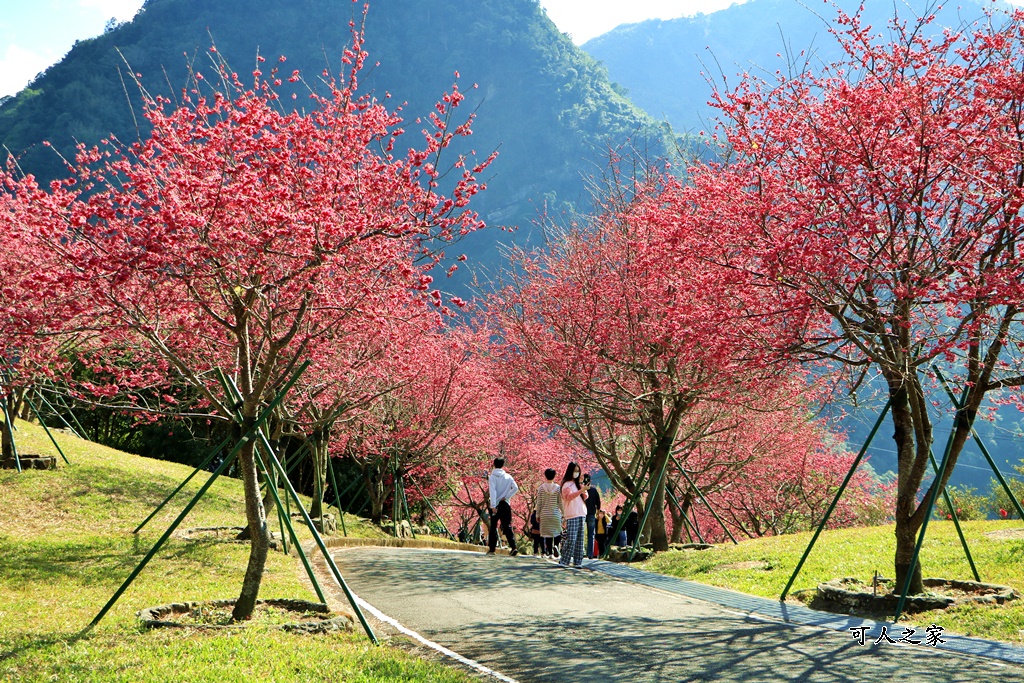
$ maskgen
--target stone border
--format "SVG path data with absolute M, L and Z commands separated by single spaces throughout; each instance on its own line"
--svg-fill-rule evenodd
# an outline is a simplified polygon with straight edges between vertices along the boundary
M 363 538 L 334 537 L 324 539 L 325 544 L 328 548 L 341 547 L 358 547 L 365 546 L 451 550 L 486 553 L 487 547 L 473 544 L 443 541 L 435 539 L 419 539 L 389 537 L 385 538 Z M 509 554 L 508 549 L 497 549 L 496 554 Z
M 853 577 L 844 577 L 819 584 L 813 602 L 815 608 L 841 613 L 892 614 L 897 607 L 899 595 L 888 592 L 875 593 L 847 588 L 853 584 L 860 586 L 867 585 Z M 953 589 L 975 593 L 986 592 L 982 594 L 959 597 L 936 595 L 922 595 L 908 596 L 903 609 L 907 614 L 933 610 L 942 610 L 962 604 L 1002 604 L 1017 598 L 1017 593 L 1012 587 L 971 581 L 950 580 L 939 578 L 925 578 L 922 583 L 927 587 L 947 586 Z M 886 582 L 879 587 L 887 591 Z
M 27 454 L 25 455 L 20 455 L 17 462 L 13 457 L 0 463 L 0 469 L 9 469 L 16 470 L 20 461 L 22 471 L 31 470 L 38 470 L 45 471 L 58 469 L 57 460 L 57 456 L 45 455 Z
M 248 624 L 215 625 L 211 624 L 189 624 L 166 620 L 167 615 L 190 613 L 198 607 L 222 607 L 235 605 L 236 600 L 216 600 L 173 603 L 146 608 L 136 613 L 144 628 L 187 628 L 205 630 L 239 630 L 247 628 Z M 269 628 L 295 633 L 316 634 L 353 630 L 354 626 L 353 618 L 345 613 L 335 618 L 309 622 L 296 622 L 273 626 Z M 327 605 L 299 599 L 258 599 L 257 604 L 279 607 L 292 611 L 303 612 L 331 613 Z

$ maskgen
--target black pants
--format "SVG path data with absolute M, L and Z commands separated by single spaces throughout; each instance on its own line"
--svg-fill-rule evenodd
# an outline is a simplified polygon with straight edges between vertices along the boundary
M 515 549 L 516 547 L 514 535 L 512 531 L 512 516 L 511 509 L 508 503 L 504 500 L 499 502 L 496 510 L 492 513 L 490 521 L 488 540 L 488 544 L 489 550 L 494 551 L 497 544 L 499 522 L 502 531 L 508 543 L 510 549 Z
M 532 535 L 533 545 L 533 555 L 540 555 L 543 547 L 543 540 L 539 534 L 535 535 Z
M 545 556 L 554 556 L 558 551 L 561 539 L 561 535 L 552 538 L 548 537 L 542 539 L 542 551 Z

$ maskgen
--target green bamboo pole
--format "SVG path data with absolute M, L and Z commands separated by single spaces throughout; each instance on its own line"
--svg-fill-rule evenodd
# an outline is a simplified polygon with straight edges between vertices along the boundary
M 344 580 L 323 540 L 301 502 L 290 481 L 284 476 L 284 482 L 287 492 L 291 495 L 310 530 L 318 547 L 323 555 L 335 579 L 338 583 L 356 614 L 367 635 L 375 645 L 379 643 L 373 631 L 367 622 L 355 598 Z M 274 467 L 283 475 L 284 469 L 267 443 L 264 447 Z
M 296 504 L 315 541 L 331 571 L 336 581 L 340 586 L 369 638 L 374 645 L 378 646 L 379 642 L 339 570 L 323 540 L 301 502 L 298 495 L 287 476 L 283 466 L 276 456 L 262 432 L 257 430 L 256 434 L 275 469 L 282 477 L 286 490 Z M 307 361 L 301 365 L 293 379 L 282 391 L 287 391 L 298 377 L 308 366 L 311 362 Z M 230 395 L 240 397 L 241 395 L 233 381 L 219 373 L 230 387 L 232 391 Z M 274 407 L 280 401 L 275 401 Z
M 149 552 L 88 626 L 79 635 L 87 634 L 96 625 L 115 603 L 171 535 L 214 482 L 227 468 L 244 445 L 253 439 L 253 434 L 263 435 L 259 428 L 270 416 L 283 399 L 286 393 L 294 384 L 309 365 L 308 361 L 300 366 L 274 399 L 257 417 L 253 424 L 245 430 L 229 454 L 169 527 Z
M 17 448 L 16 441 L 13 436 L 13 432 L 15 431 L 13 419 L 9 412 L 7 399 L 0 399 L 0 404 L 5 420 L 5 428 L 10 432 L 12 451 L 14 456 L 16 468 L 18 473 L 22 473 L 23 470 Z
M 33 390 L 42 403 L 51 410 L 52 414 L 60 420 L 65 426 L 69 430 L 78 438 L 83 438 L 54 407 L 46 398 L 39 387 L 35 387 Z
M 82 439 L 89 441 L 88 432 L 77 419 L 77 417 L 64 400 L 62 395 L 54 389 L 50 388 L 49 391 L 56 397 L 61 399 L 62 406 L 64 409 L 70 416 L 80 431 L 75 433 Z
M 282 549 L 285 555 L 290 554 L 290 551 L 288 547 L 288 537 L 285 532 L 286 520 L 283 510 L 278 506 L 277 513 L 282 541 Z M 269 487 L 275 489 L 277 487 Z M 291 522 L 289 518 L 287 522 Z
M 285 530 L 286 522 L 278 494 L 276 481 L 257 454 L 257 460 L 259 461 L 261 470 L 263 473 L 267 490 L 270 491 L 275 501 L 275 508 L 277 515 L 281 536 L 282 550 L 285 555 L 290 554 L 288 543 L 288 535 Z M 265 424 L 262 429 L 265 438 L 270 439 Z M 290 517 L 287 525 L 291 531 Z
M 613 531 L 613 538 L 617 538 L 624 527 L 628 515 L 628 511 L 635 507 L 636 503 L 643 494 L 647 482 L 645 480 L 648 476 L 650 468 L 650 461 L 648 461 L 642 470 L 638 475 L 639 484 L 628 498 L 623 506 L 624 515 L 620 519 Z M 609 541 L 604 554 L 598 559 L 606 559 L 610 552 L 612 545 Z
M 648 504 L 645 509 L 643 517 L 638 528 L 638 532 L 631 549 L 627 562 L 631 562 L 636 553 L 639 548 L 640 537 L 654 505 Z M 651 490 L 650 496 L 653 496 L 664 480 L 668 469 L 668 465 L 671 459 L 671 453 L 667 453 L 666 457 L 656 484 Z
M 327 605 L 327 600 L 298 537 L 291 520 L 287 519 L 287 530 L 292 540 L 293 546 L 297 551 L 307 574 L 321 603 Z M 282 518 L 283 505 L 276 486 L 267 485 L 269 490 L 274 499 L 279 518 Z M 265 461 L 260 457 L 257 449 L 255 453 L 258 464 L 265 474 L 269 474 L 270 470 L 266 466 Z M 262 438 L 259 445 L 266 451 L 269 446 L 269 442 Z M 284 529 L 282 529 L 282 538 L 284 538 Z
M 688 483 L 711 513 L 734 544 L 738 544 L 737 540 L 711 505 L 704 496 L 701 491 L 682 466 L 677 459 L 673 456 L 674 461 Z
M 335 494 L 335 500 L 344 537 L 347 537 L 347 531 L 345 526 L 344 515 L 340 500 L 341 496 L 338 486 L 333 464 L 333 459 L 329 457 L 328 460 L 328 470 L 332 488 Z
M 1024 519 L 1024 509 L 1010 488 L 980 436 L 972 425 L 971 432 L 980 450 L 992 469 L 997 479 L 1007 494 L 1011 502 L 1021 519 Z M 946 392 L 955 405 L 959 403 L 947 381 L 937 367 L 933 366 L 937 376 L 940 380 Z
M 818 538 L 824 529 L 829 519 L 867 450 L 883 421 L 891 406 L 891 398 L 885 404 L 866 440 L 855 459 L 834 497 L 822 520 L 818 526 L 787 584 L 779 598 L 780 602 L 785 601 L 786 597 Z
M 417 490 L 428 507 L 438 520 L 442 522 L 446 535 L 453 540 L 457 540 L 448 528 L 443 518 L 439 514 L 413 478 L 410 475 L 409 480 Z
M 185 507 L 143 559 L 89 624 L 79 635 L 84 635 L 93 629 L 112 607 L 176 529 L 214 482 L 227 467 L 241 449 L 244 444 L 251 440 L 251 432 L 242 438 L 228 456 L 215 471 Z
M 71 465 L 68 459 L 46 424 L 46 423 L 39 411 L 26 392 L 25 400 L 28 404 L 39 421 L 45 432 L 67 465 Z
M 977 569 L 961 527 L 960 522 L 953 499 L 949 494 L 945 486 L 942 490 L 943 497 L 961 543 L 973 575 L 976 581 L 980 582 L 981 578 Z M 938 475 L 938 466 L 930 449 L 929 451 L 929 458 L 933 469 Z
M 690 531 L 691 524 L 686 515 L 686 512 L 675 494 L 670 489 L 666 489 L 666 492 L 670 500 L 674 504 L 681 514 L 681 518 L 683 522 L 683 527 L 689 542 L 693 543 L 693 537 Z M 694 531 L 696 532 L 701 543 L 705 543 L 703 537 L 701 536 L 698 528 L 694 527 Z
M 204 470 L 213 460 L 230 442 L 232 437 L 228 437 L 219 444 L 216 448 L 212 449 L 206 459 L 199 466 L 195 468 L 191 474 L 150 513 L 148 517 L 144 520 L 131 533 L 136 534 L 150 521 L 158 514 L 160 510 L 182 490 L 191 480 L 195 475 Z
M 921 528 L 919 532 L 911 562 L 908 568 L 896 609 L 893 621 L 897 623 L 901 615 L 907 599 L 913 575 L 918 563 L 921 550 L 940 487 L 939 484 L 944 476 L 953 444 L 957 420 L 961 419 L 960 414 L 961 406 L 957 403 L 957 416 L 951 429 L 940 465 L 933 482 Z
M 416 538 L 413 521 L 411 517 L 411 511 L 408 504 L 408 499 L 405 490 L 404 483 L 404 477 L 399 477 L 399 487 L 405 512 L 405 518 L 408 522 L 410 527 L 410 532 L 414 541 Z

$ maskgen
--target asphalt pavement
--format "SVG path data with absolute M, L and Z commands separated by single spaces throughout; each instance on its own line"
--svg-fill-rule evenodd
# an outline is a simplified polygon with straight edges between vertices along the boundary
M 827 683 L 901 681 L 1024 683 L 1024 666 L 952 652 L 941 645 L 872 643 L 878 633 L 869 632 L 862 646 L 852 633 L 785 622 L 614 577 L 598 571 L 564 568 L 535 557 L 488 556 L 478 553 L 422 549 L 362 547 L 334 551 L 333 555 L 350 588 L 362 599 L 406 627 L 451 650 L 521 683 L 557 682 L 618 683 L 701 681 L 750 682 L 803 681 Z M 923 631 L 914 638 L 925 641 Z

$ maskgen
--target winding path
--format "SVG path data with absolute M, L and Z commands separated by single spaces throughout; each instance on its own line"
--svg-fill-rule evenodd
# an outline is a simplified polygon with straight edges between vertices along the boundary
M 534 557 L 487 556 L 477 553 L 424 549 L 363 547 L 335 550 L 333 554 L 352 591 L 375 608 L 425 637 L 522 683 L 596 681 L 612 683 L 702 681 L 789 681 L 838 682 L 924 681 L 1024 683 L 1024 665 L 953 653 L 942 646 L 871 644 L 877 628 L 868 634 L 869 640 L 861 647 L 850 633 L 777 621 L 588 570 L 565 569 Z

